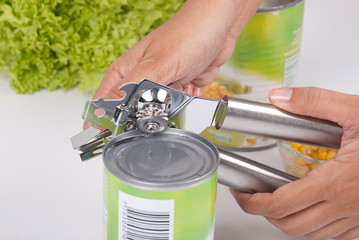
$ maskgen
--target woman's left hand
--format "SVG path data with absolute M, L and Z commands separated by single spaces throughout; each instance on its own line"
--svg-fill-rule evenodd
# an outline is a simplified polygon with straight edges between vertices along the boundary
M 231 189 L 233 195 L 243 210 L 249 214 L 262 215 L 271 223 L 290 236 L 305 236 L 310 239 L 353 239 L 359 236 L 359 96 L 345 94 L 317 88 L 284 88 L 271 90 L 270 101 L 278 107 L 290 112 L 328 120 L 339 124 L 344 130 L 340 148 L 336 157 L 325 162 L 310 172 L 303 178 L 283 186 L 272 193 L 258 193 L 252 194 L 244 193 Z

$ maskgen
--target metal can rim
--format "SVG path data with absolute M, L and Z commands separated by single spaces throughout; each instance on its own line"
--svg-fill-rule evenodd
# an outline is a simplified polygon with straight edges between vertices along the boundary
M 193 187 L 197 186 L 211 178 L 218 170 L 219 162 L 219 154 L 217 149 L 211 142 L 195 133 L 188 131 L 180 129 L 168 129 L 161 134 L 173 135 L 185 137 L 190 137 L 199 141 L 205 144 L 213 153 L 216 160 L 211 170 L 207 172 L 203 175 L 195 179 L 190 179 L 189 181 L 185 181 L 169 183 L 157 183 L 140 181 L 136 181 L 133 179 L 122 176 L 112 169 L 113 168 L 106 159 L 107 159 L 107 155 L 111 147 L 119 145 L 123 142 L 134 140 L 140 138 L 148 137 L 148 134 L 146 134 L 137 130 L 127 132 L 119 135 L 107 143 L 103 152 L 103 162 L 107 170 L 121 182 L 129 186 L 137 188 L 144 190 L 157 191 L 176 191 Z
M 291 7 L 295 6 L 305 1 L 303 0 L 295 0 L 289 3 L 283 4 L 277 5 L 279 6 L 265 7 L 261 8 L 261 6 L 257 11 L 257 13 L 261 13 L 272 12 L 278 11 L 290 8 Z

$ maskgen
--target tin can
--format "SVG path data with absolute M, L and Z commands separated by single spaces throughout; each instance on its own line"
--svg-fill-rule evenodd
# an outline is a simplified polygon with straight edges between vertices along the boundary
M 236 46 L 232 55 L 226 64 L 222 67 L 213 84 L 225 87 L 227 91 L 234 96 L 246 99 L 263 102 L 268 102 L 268 94 L 271 89 L 286 86 L 291 86 L 296 76 L 296 70 L 298 65 L 301 40 L 304 9 L 304 0 L 264 0 L 256 13 L 244 29 L 236 42 Z M 222 131 L 217 132 L 213 129 L 209 129 L 201 135 L 211 139 L 215 139 L 214 144 L 236 150 L 256 150 L 277 145 L 274 140 L 260 137 Z
M 103 159 L 105 167 L 104 174 L 104 201 L 105 239 L 111 240 L 126 239 L 152 239 L 185 240 L 213 239 L 215 206 L 216 198 L 217 172 L 219 159 L 217 150 L 212 143 L 196 134 L 178 129 L 168 129 L 161 133 L 150 136 L 138 131 L 132 131 L 123 133 L 112 140 L 106 145 L 103 154 Z

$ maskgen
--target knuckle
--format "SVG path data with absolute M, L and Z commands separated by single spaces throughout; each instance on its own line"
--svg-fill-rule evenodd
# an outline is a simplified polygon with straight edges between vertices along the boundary
M 336 199 L 336 197 L 340 194 L 339 191 L 340 193 L 340 188 L 334 184 L 334 185 L 327 189 L 326 196 L 327 194 L 326 198 L 329 200 Z
M 248 214 L 256 214 L 255 210 L 254 212 L 252 205 L 247 202 L 241 202 L 237 201 L 237 202 L 243 211 Z
M 316 110 L 320 107 L 319 104 L 324 100 L 325 96 L 322 89 L 315 87 L 310 87 L 308 90 L 308 92 L 305 97 L 304 100 L 306 103 L 310 104 L 311 108 L 315 110 Z
M 304 235 L 303 234 L 303 233 L 300 229 L 300 228 L 295 227 L 291 225 L 285 225 L 281 230 L 287 235 L 292 237 L 296 237 Z
M 342 193 L 345 189 L 344 184 L 341 183 L 343 183 L 339 177 L 337 177 L 336 181 L 332 182 L 332 184 L 327 188 L 326 193 L 325 199 L 330 200 L 337 199 L 341 197 Z
M 289 213 L 288 207 L 289 207 L 287 203 L 283 202 L 281 194 L 278 194 L 278 192 L 274 192 L 271 199 L 267 202 L 267 206 L 264 207 L 266 207 L 268 216 L 275 219 L 280 219 L 286 217 Z
M 268 210 L 269 217 L 276 219 L 279 219 L 284 217 L 288 215 L 288 211 L 286 209 L 279 205 L 272 205 L 274 206 L 270 206 L 270 208 Z
M 243 204 L 239 206 L 241 207 L 241 208 L 245 213 L 249 214 L 253 213 L 252 212 L 249 207 L 245 204 Z
M 358 117 L 350 117 L 344 120 L 340 125 L 344 126 L 344 133 L 343 138 L 347 141 L 349 141 L 359 139 L 359 114 Z

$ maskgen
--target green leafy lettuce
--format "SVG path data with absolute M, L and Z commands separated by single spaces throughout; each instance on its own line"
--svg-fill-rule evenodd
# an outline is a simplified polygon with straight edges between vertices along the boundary
M 19 93 L 30 93 L 43 88 L 50 90 L 61 88 L 66 89 L 78 85 L 80 90 L 88 89 L 93 91 L 97 89 L 108 66 L 116 59 L 152 30 L 170 18 L 183 4 L 184 0 L 40 0 L 0 0 L 0 72 L 5 69 L 10 79 L 10 85 Z

